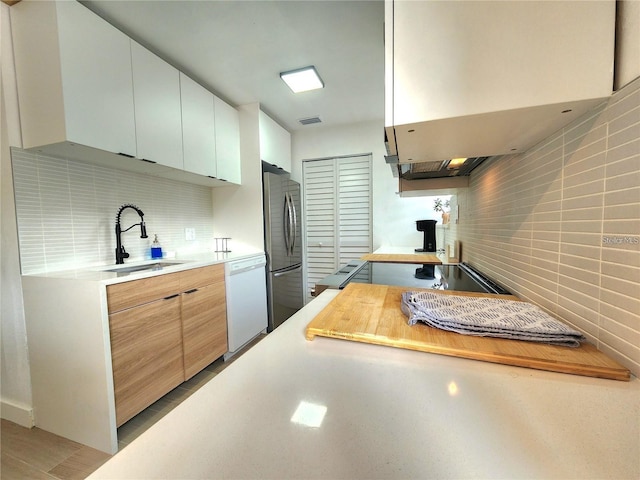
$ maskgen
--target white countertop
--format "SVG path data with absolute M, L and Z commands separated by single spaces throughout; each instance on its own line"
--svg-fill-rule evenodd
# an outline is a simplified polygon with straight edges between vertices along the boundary
M 435 255 L 441 260 L 443 264 L 458 263 L 457 261 L 451 262 L 447 257 L 444 252 L 416 252 L 414 247 L 400 246 L 381 246 L 372 253 L 377 254 L 394 254 L 405 255 L 412 254 L 421 255 L 430 254 Z
M 107 265 L 97 265 L 58 271 L 29 274 L 28 276 L 61 279 L 68 279 L 100 282 L 104 284 L 112 284 L 124 282 L 195 268 L 247 258 L 259 255 L 264 255 L 264 251 L 250 250 L 242 250 L 225 253 L 211 252 L 192 253 L 183 255 L 178 258 L 166 258 L 151 260 L 131 260 L 122 265 L 111 264 Z M 155 270 L 136 271 L 122 276 L 111 270 L 147 264 L 153 265 L 159 262 L 166 262 L 171 264 Z
M 339 291 L 327 290 L 92 474 L 89 478 L 210 478 L 321 478 L 325 479 L 418 478 L 550 478 L 567 479 L 640 478 L 640 381 L 621 382 L 520 368 L 380 346 L 318 337 L 311 342 L 304 339 L 305 326 Z M 291 420 L 303 401 L 327 412 L 319 427 L 304 426 Z
M 376 249 L 373 253 L 386 255 L 384 254 L 408 255 L 413 254 L 422 255 L 430 253 L 434 255 L 443 255 L 436 252 L 416 252 L 415 248 L 409 247 L 392 247 L 384 246 Z
M 376 250 L 372 253 L 377 254 L 418 254 L 422 255 L 426 252 L 416 252 L 414 248 L 410 247 L 394 246 L 382 246 Z M 435 255 L 438 252 L 430 252 Z

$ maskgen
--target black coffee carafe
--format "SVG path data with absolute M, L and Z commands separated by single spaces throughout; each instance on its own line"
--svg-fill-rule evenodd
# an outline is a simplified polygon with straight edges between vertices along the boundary
M 436 252 L 436 220 L 417 220 L 416 223 L 416 227 L 418 231 L 424 232 L 423 248 L 416 248 L 415 251 L 418 252 Z

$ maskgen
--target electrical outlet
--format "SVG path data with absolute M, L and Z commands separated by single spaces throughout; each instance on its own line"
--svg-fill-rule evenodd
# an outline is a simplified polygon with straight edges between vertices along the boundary
M 185 228 L 185 240 L 189 241 L 194 240 L 195 240 L 196 237 L 195 228 Z

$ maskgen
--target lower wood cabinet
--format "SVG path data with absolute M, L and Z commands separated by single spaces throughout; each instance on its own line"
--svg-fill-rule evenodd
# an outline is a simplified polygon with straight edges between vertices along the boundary
M 192 377 L 227 351 L 226 301 L 223 263 L 211 266 L 111 285 L 107 288 L 117 426 L 121 425 L 184 381 Z
M 110 315 L 110 328 L 117 425 L 121 425 L 184 381 L 184 373 L 180 298 L 177 294 L 174 298 L 162 299 L 121 311 Z
M 182 294 L 182 344 L 184 356 L 184 380 L 189 379 L 226 352 L 227 346 L 226 304 L 224 282 L 222 287 L 218 284 L 211 284 L 196 290 L 188 291 Z M 217 321 L 211 321 L 212 318 L 225 318 L 225 322 Z

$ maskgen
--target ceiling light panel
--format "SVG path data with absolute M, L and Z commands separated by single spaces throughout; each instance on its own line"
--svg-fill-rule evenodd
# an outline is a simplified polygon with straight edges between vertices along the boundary
M 294 93 L 298 93 L 318 89 L 324 88 L 324 84 L 314 66 L 309 66 L 300 69 L 279 73 L 282 79 Z

